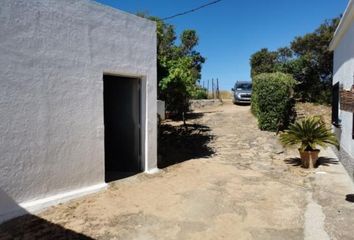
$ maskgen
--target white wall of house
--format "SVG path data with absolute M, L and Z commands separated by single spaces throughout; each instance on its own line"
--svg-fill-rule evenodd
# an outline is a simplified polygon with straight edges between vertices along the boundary
M 128 76 L 141 77 L 143 84 L 142 94 L 143 102 L 142 143 L 144 168 L 147 172 L 156 168 L 157 153 L 156 132 L 156 40 L 155 23 L 88 0 L 2 0 L 0 7 L 0 157 L 0 221 L 21 212 L 21 208 L 36 209 L 41 206 L 94 191 L 104 186 L 104 137 L 103 114 L 103 73 L 109 73 Z
M 343 89 L 350 90 L 354 82 L 354 25 L 353 23 L 337 47 L 334 52 L 334 77 L 333 82 L 334 84 L 338 82 L 343 85 Z M 352 138 L 352 128 L 353 114 L 349 112 L 343 111 L 340 110 L 339 118 L 341 119 L 342 129 L 341 138 L 341 146 L 349 153 L 354 157 L 354 141 Z
M 350 0 L 341 20 L 337 28 L 329 48 L 334 51 L 334 63 L 333 70 L 334 74 L 333 79 L 333 84 L 338 84 L 340 89 L 350 90 L 354 84 L 354 0 Z M 353 132 L 353 113 L 341 110 L 339 106 L 338 116 L 340 125 L 333 128 L 340 142 L 340 150 L 338 153 L 338 157 L 348 172 L 349 175 L 354 179 L 354 142 L 352 134 Z M 337 111 L 335 107 L 332 110 Z
M 354 82 L 354 16 L 351 12 L 353 7 L 352 4 L 349 4 L 345 21 L 345 30 L 343 29 L 340 33 L 337 29 L 337 39 L 336 45 L 334 49 L 334 71 L 333 84 L 338 82 L 342 85 L 344 90 L 350 90 Z M 341 120 L 340 143 L 342 148 L 348 153 L 352 156 L 354 156 L 354 141 L 352 138 L 353 113 L 348 112 L 339 110 L 339 119 Z M 344 26 L 344 18 L 342 21 L 342 29 Z

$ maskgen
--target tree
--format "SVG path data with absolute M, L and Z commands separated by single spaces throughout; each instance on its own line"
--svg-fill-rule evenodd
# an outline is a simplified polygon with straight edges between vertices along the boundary
M 173 39 L 173 44 L 169 46 L 169 50 L 162 49 L 158 51 L 158 62 L 160 71 L 159 78 L 159 88 L 160 92 L 159 97 L 166 101 L 166 109 L 181 117 L 189 110 L 189 101 L 197 92 L 199 90 L 197 85 L 201 77 L 202 64 L 205 62 L 205 58 L 198 52 L 194 49 L 198 44 L 199 39 L 195 30 L 184 30 L 180 36 L 181 45 L 175 45 Z
M 191 67 L 192 61 L 191 57 L 185 57 L 177 58 L 177 59 L 164 62 L 163 64 L 168 70 L 168 75 L 161 80 L 159 86 L 163 95 L 164 99 L 166 99 L 166 106 L 167 110 L 177 114 L 181 114 L 187 112 L 189 107 L 189 100 L 195 87 L 195 80 L 193 76 Z
M 339 23 L 340 18 L 333 18 L 335 19 L 327 20 L 322 24 L 313 32 L 300 37 L 296 37 L 291 43 L 291 48 L 300 63 L 306 64 L 302 70 L 302 74 L 294 73 L 292 74 L 303 75 L 299 78 L 295 77 L 299 84 L 297 86 L 296 91 L 301 98 L 306 101 L 316 101 L 329 103 L 331 98 L 331 92 L 333 72 L 333 53 L 328 48 L 334 33 Z
M 251 68 L 251 74 L 252 78 L 257 75 L 261 73 L 271 73 L 276 72 L 276 68 L 278 53 L 269 51 L 267 48 L 264 48 L 259 51 L 255 53 L 251 56 L 250 62 Z
M 280 48 L 276 51 L 277 55 L 277 63 L 282 64 L 289 62 L 293 57 L 293 52 L 290 48 L 286 47 L 281 47 L 283 48 Z
M 147 18 L 156 22 L 157 26 L 157 69 L 158 91 L 158 98 L 166 101 L 166 109 L 182 117 L 186 111 L 188 111 L 190 98 L 200 93 L 200 87 L 198 87 L 198 83 L 201 77 L 202 64 L 205 62 L 205 58 L 194 48 L 198 45 L 199 38 L 195 30 L 184 30 L 180 36 L 180 43 L 178 46 L 175 42 L 177 38 L 173 25 L 169 24 L 158 18 L 154 17 L 147 17 L 146 14 L 138 13 L 139 16 Z
M 261 73 L 284 72 L 282 73 L 292 74 L 297 83 L 295 90 L 295 96 L 303 101 L 326 103 L 330 103 L 331 95 L 331 89 L 333 73 L 333 53 L 327 50 L 335 30 L 339 22 L 340 18 L 336 18 L 326 21 L 322 24 L 312 33 L 305 34 L 304 36 L 298 36 L 290 43 L 290 47 L 286 47 L 280 48 L 276 51 L 270 51 L 265 48 L 253 54 L 250 61 L 252 78 L 256 75 Z
M 184 30 L 181 35 L 180 37 L 181 41 L 181 46 L 180 44 L 179 48 L 181 52 L 181 57 L 185 56 L 189 56 L 190 57 L 192 61 L 190 66 L 192 71 L 192 74 L 195 80 L 195 82 L 200 81 L 201 77 L 202 64 L 205 63 L 205 58 L 198 52 L 193 49 L 198 45 L 199 39 L 199 38 L 195 30 Z
M 181 35 L 180 37 L 181 41 L 181 47 L 180 45 L 181 51 L 184 55 L 188 55 L 193 51 L 194 47 L 196 47 L 198 43 L 199 39 L 197 35 L 195 30 L 184 30 Z

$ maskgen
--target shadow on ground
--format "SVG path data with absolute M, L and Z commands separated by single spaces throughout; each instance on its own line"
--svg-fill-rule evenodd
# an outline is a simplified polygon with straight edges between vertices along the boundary
M 353 203 L 354 203 L 354 194 L 350 194 L 346 195 L 346 201 Z
M 233 103 L 234 105 L 241 106 L 250 106 L 251 104 L 252 103 L 242 102 L 236 102 L 238 103 Z
M 288 158 L 284 160 L 285 163 L 293 166 L 301 166 L 301 159 L 299 158 Z
M 202 118 L 205 114 L 204 112 L 190 112 L 186 114 L 186 118 L 189 119 L 198 119 Z
M 185 119 L 191 120 L 195 119 L 199 119 L 203 117 L 205 113 L 203 112 L 189 112 L 185 114 Z M 183 121 L 183 119 L 182 115 L 172 114 L 174 113 L 170 113 L 166 115 L 169 117 L 167 118 L 173 121 Z
M 320 166 L 326 166 L 335 165 L 339 164 L 338 160 L 333 158 L 321 157 L 320 156 L 317 162 L 317 167 Z
M 219 112 L 221 111 L 206 111 L 202 112 L 189 112 L 185 114 L 185 118 L 189 120 L 193 120 L 202 118 L 205 114 L 210 113 L 214 113 Z M 183 121 L 182 116 L 176 115 L 170 115 L 169 118 L 174 121 Z
M 334 159 L 335 158 L 319 157 L 317 161 L 316 168 L 320 166 L 325 166 L 336 165 L 338 164 L 338 160 Z M 302 166 L 301 159 L 296 157 L 297 158 L 288 158 L 284 160 L 285 163 L 296 167 L 297 166 Z
M 93 238 L 84 235 L 65 228 L 59 225 L 55 224 L 43 219 L 33 215 L 26 215 L 6 222 L 0 225 L 0 240 L 15 239 L 31 239 L 50 240 L 54 239 L 59 240 L 92 240 Z
M 168 124 L 162 124 L 159 129 L 158 150 L 159 157 L 158 162 L 158 167 L 163 168 L 192 159 L 209 157 L 214 154 L 214 150 L 208 147 L 208 143 L 212 140 L 214 136 L 210 132 L 210 128 L 206 126 L 197 124 L 190 124 L 175 126 Z

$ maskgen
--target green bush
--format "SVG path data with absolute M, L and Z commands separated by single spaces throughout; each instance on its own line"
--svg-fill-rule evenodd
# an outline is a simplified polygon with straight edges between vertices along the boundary
M 259 127 L 261 130 L 276 131 L 285 129 L 294 120 L 295 116 L 294 106 L 295 102 L 292 96 L 293 94 L 293 88 L 295 85 L 295 81 L 292 76 L 284 73 L 277 72 L 275 73 L 264 73 L 257 75 L 253 78 L 253 89 L 251 103 L 251 109 L 253 113 L 257 118 Z
M 191 98 L 194 99 L 206 99 L 208 98 L 208 94 L 206 89 L 201 87 L 196 87 L 196 88 L 192 93 L 192 94 Z

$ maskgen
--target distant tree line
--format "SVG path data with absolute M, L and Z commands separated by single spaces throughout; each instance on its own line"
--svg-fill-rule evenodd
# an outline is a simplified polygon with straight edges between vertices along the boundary
M 203 98 L 207 96 L 206 90 L 200 87 L 200 83 L 202 66 L 206 59 L 194 48 L 198 45 L 199 38 L 195 30 L 184 30 L 179 37 L 179 44 L 176 43 L 177 37 L 174 26 L 156 17 L 147 16 L 138 12 L 138 16 L 147 18 L 156 22 L 157 26 L 157 70 L 158 92 L 158 98 L 166 102 L 166 109 L 170 112 L 182 117 L 183 114 L 189 110 L 189 100 L 192 98 Z
M 333 53 L 328 48 L 334 33 L 340 21 L 340 17 L 328 20 L 322 24 L 313 32 L 297 37 L 291 42 L 289 46 L 280 48 L 275 51 L 270 51 L 266 48 L 261 49 L 252 55 L 250 59 L 251 71 L 252 78 L 261 73 L 269 73 L 280 72 L 292 75 L 296 82 L 295 89 L 295 97 L 297 100 L 310 102 L 325 103 L 329 104 L 331 101 L 331 92 L 333 72 Z

